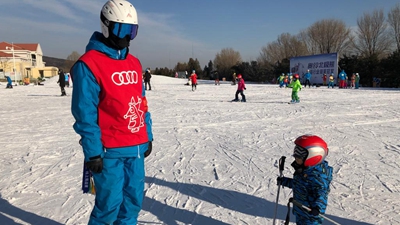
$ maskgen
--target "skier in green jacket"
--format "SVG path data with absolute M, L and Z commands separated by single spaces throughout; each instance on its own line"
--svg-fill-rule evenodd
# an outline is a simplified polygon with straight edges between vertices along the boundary
M 301 90 L 302 86 L 299 80 L 299 75 L 297 74 L 296 73 L 293 77 L 293 83 L 292 81 L 289 85 L 290 88 L 292 88 L 292 96 L 291 94 L 292 99 L 290 103 L 299 103 L 300 101 L 298 95 L 298 91 Z

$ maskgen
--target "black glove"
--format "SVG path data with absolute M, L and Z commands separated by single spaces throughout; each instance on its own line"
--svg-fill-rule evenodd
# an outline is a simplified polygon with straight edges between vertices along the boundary
M 319 207 L 318 207 L 311 208 L 311 211 L 309 213 L 314 216 L 318 216 L 320 212 Z
M 282 185 L 283 177 L 277 177 L 277 183 L 278 187 L 280 185 Z
M 246 88 L 243 89 L 246 90 Z
M 144 154 L 145 158 L 149 156 L 151 154 L 152 150 L 152 142 L 150 142 L 152 141 L 148 142 L 148 149 Z
M 94 173 L 101 173 L 101 172 L 103 168 L 103 160 L 100 155 L 98 156 L 92 157 L 91 156 L 90 161 L 86 162 L 86 167 L 91 171 Z

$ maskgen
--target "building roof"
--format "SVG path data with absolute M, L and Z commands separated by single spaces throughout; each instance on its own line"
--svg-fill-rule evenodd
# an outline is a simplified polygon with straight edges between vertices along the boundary
M 0 50 L 6 50 L 6 47 L 9 47 L 13 46 L 15 51 L 20 50 L 37 51 L 38 47 L 39 47 L 39 43 L 16 43 L 0 42 Z
M 11 59 L 12 55 L 12 54 L 7 53 L 0 51 L 0 58 L 5 58 L 10 57 Z

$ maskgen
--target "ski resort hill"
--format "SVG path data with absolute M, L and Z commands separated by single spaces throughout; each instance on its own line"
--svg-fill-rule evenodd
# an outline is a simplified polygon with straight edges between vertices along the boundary
M 325 87 L 303 88 L 299 93 L 301 102 L 297 104 L 287 104 L 291 97 L 291 89 L 280 88 L 276 85 L 246 84 L 246 102 L 231 102 L 238 87 L 226 82 L 214 86 L 214 81 L 200 81 L 196 91 L 185 85 L 188 80 L 152 75 L 152 90 L 146 92 L 149 110 L 152 114 L 154 139 L 153 152 L 146 160 L 146 189 L 144 203 L 139 219 L 140 224 L 158 224 L 179 225 L 272 224 L 278 187 L 275 180 L 279 176 L 278 161 L 281 156 L 287 156 L 284 176 L 291 177 L 294 171 L 291 166 L 294 141 L 299 135 L 312 134 L 320 136 L 328 143 L 329 153 L 326 159 L 334 170 L 326 216 L 341 224 L 355 225 L 384 224 L 400 224 L 400 164 L 398 159 L 400 154 L 400 91 L 396 89 L 329 89 Z M 70 225 L 87 224 L 94 201 L 94 196 L 81 193 L 83 155 L 78 136 L 72 128 L 74 121 L 70 109 L 72 88 L 66 88 L 67 96 L 61 97 L 56 77 L 45 80 L 43 86 L 16 86 L 12 89 L 5 89 L 4 82 L 0 86 L 0 144 L 0 172 L 0 224 Z M 281 187 L 277 217 L 280 225 L 286 216 L 288 199 L 292 196 L 291 189 Z M 296 220 L 292 214 L 290 225 Z

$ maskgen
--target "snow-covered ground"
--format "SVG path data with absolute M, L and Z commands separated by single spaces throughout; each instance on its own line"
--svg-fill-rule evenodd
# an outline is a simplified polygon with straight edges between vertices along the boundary
M 170 225 L 191 224 L 204 225 L 243 224 L 253 225 L 272 224 L 277 192 L 276 178 L 279 174 L 276 161 L 284 155 L 287 159 L 284 175 L 291 178 L 293 171 L 290 166 L 294 140 L 300 135 L 312 133 L 320 136 L 329 144 L 330 153 L 326 160 L 335 168 L 326 216 L 342 224 L 356 225 L 377 224 L 400 224 L 400 91 L 396 89 L 350 89 L 304 88 L 299 94 L 302 103 L 289 105 L 291 89 L 281 89 L 276 85 L 247 84 L 246 94 L 248 103 L 231 102 L 237 87 L 226 82 L 216 87 L 213 82 L 200 81 L 196 91 L 192 92 L 185 80 L 153 75 L 152 90 L 147 92 L 149 108 L 152 114 L 154 138 L 152 155 L 146 159 L 146 195 L 139 219 L 141 224 L 166 224 Z M 61 97 L 56 77 L 47 80 L 44 86 L 17 86 L 12 89 L 5 89 L 5 83 L 0 84 L 0 224 L 71 225 L 86 224 L 94 202 L 94 196 L 81 193 L 83 153 L 78 143 L 79 137 L 72 128 L 74 120 L 70 112 L 70 105 L 72 88 L 67 88 L 68 97 Z M 286 204 L 292 192 L 286 187 L 280 193 L 278 220 L 283 222 L 287 211 Z

